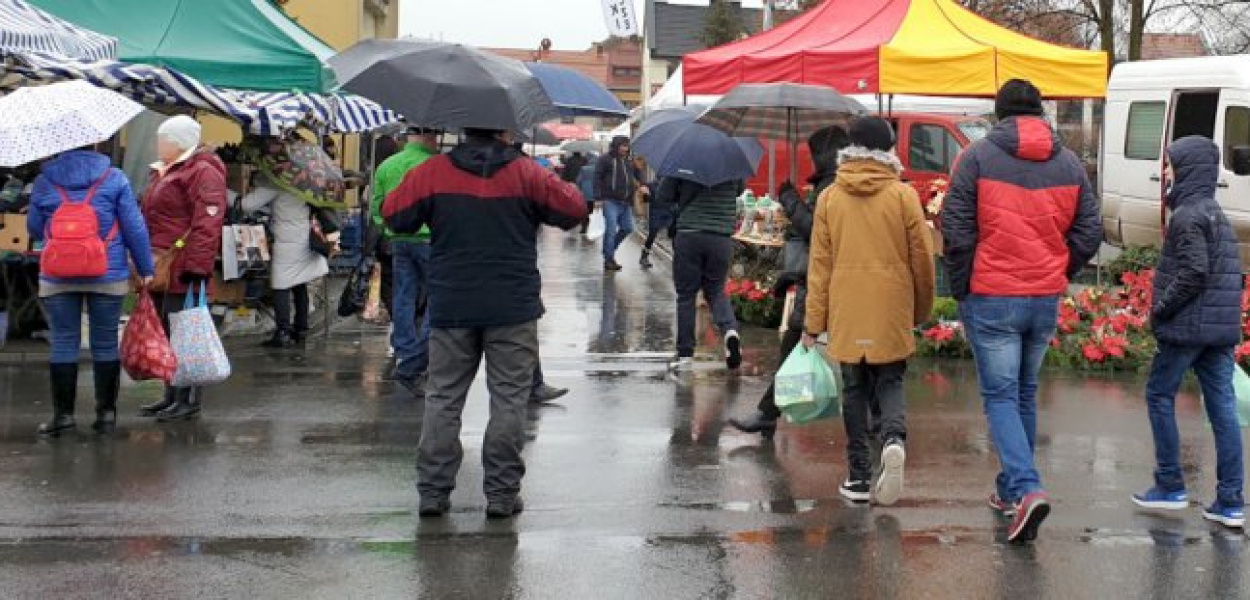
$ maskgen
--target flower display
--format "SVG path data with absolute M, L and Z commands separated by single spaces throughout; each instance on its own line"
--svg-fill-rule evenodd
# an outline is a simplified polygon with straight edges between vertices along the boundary
M 734 307 L 737 318 L 742 322 L 771 328 L 779 326 L 784 308 L 783 301 L 774 297 L 771 292 L 771 287 L 758 282 L 747 279 L 740 279 L 736 280 L 731 278 L 726 284 L 725 291 Z

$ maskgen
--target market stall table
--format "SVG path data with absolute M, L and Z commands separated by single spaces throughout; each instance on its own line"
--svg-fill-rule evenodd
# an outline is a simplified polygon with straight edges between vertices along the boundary
M 785 242 L 781 239 L 762 238 L 749 236 L 744 234 L 737 234 L 732 238 L 735 242 L 734 264 L 741 267 L 742 276 L 753 281 L 769 281 L 774 274 L 779 270 L 782 264 Z

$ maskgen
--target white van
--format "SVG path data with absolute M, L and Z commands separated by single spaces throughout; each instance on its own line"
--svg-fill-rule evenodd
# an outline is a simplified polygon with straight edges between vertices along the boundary
M 1108 87 L 1102 154 L 1099 172 L 1105 240 L 1119 247 L 1134 245 L 1161 245 L 1163 218 L 1163 149 L 1174 140 L 1196 134 L 1211 138 L 1219 145 L 1223 158 L 1216 196 L 1240 237 L 1243 265 L 1250 265 L 1250 55 L 1134 62 L 1118 65 L 1112 73 Z

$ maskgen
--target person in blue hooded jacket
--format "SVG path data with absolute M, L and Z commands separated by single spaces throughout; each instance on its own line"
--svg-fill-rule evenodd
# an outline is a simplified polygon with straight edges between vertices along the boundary
M 79 149 L 60 154 L 43 165 L 41 175 L 34 183 L 28 217 L 28 229 L 32 240 L 46 243 L 45 231 L 66 196 L 77 203 L 88 197 L 98 219 L 100 236 L 106 240 L 108 271 L 104 276 L 60 279 L 40 274 L 39 295 L 45 308 L 51 335 L 50 379 L 54 410 L 53 420 L 39 426 L 39 434 L 54 437 L 77 426 L 74 417 L 81 332 L 81 316 L 85 306 L 88 317 L 96 403 L 96 420 L 93 427 L 98 433 L 111 433 L 115 428 L 121 366 L 119 355 L 118 331 L 123 302 L 129 290 L 130 259 L 145 283 L 151 280 L 155 267 L 146 225 L 128 180 L 120 170 L 112 168 L 109 157 L 89 149 Z M 116 225 L 116 234 L 110 235 Z
M 1175 416 L 1175 398 L 1186 373 L 1192 369 L 1197 376 L 1215 440 L 1217 488 L 1215 501 L 1204 511 L 1204 518 L 1236 529 L 1244 526 L 1243 451 L 1233 384 L 1234 351 L 1241 338 L 1241 302 L 1243 287 L 1238 238 L 1214 195 L 1221 168 L 1220 150 L 1210 139 L 1194 135 L 1177 140 L 1167 149 L 1167 176 L 1172 185 L 1165 200 L 1172 213 L 1153 283 L 1151 326 L 1158 345 L 1147 386 L 1146 398 L 1156 453 L 1155 485 L 1145 492 L 1131 497 L 1138 506 L 1154 509 L 1182 510 L 1190 506 L 1180 460 L 1179 434 Z

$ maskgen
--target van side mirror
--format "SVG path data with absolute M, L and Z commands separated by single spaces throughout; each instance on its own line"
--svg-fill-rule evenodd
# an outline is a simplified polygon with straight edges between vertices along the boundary
M 1234 146 L 1232 149 L 1232 169 L 1235 175 L 1240 176 L 1250 176 L 1250 146 Z

